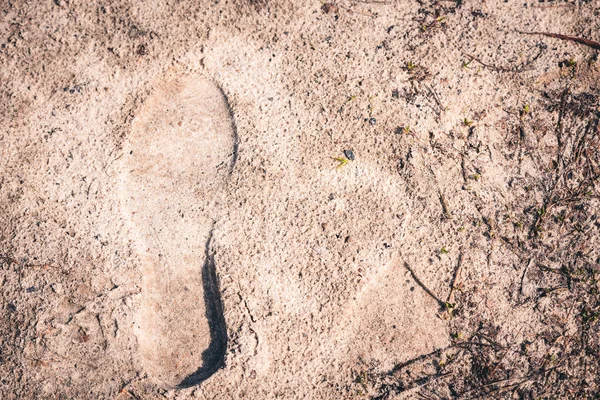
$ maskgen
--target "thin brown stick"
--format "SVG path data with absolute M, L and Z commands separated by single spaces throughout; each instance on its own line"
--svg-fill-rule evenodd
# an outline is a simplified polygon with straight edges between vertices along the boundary
M 350 13 L 355 13 L 371 17 L 375 18 L 376 16 L 376 15 L 370 12 L 366 11 L 355 10 L 351 8 L 342 6 L 340 5 L 336 5 L 340 8 L 345 10 Z
M 398 372 L 407 367 L 418 362 L 428 359 L 431 357 L 436 357 L 440 355 L 444 352 L 451 349 L 458 347 L 455 345 L 451 345 L 433 351 L 429 353 L 422 354 L 412 359 L 402 363 L 395 365 L 386 375 L 392 376 L 396 375 Z
M 429 290 L 424 284 L 416 275 L 410 266 L 407 262 L 404 262 L 404 266 L 410 273 L 415 282 L 433 299 L 438 303 L 441 308 L 445 308 L 445 303 Z
M 504 72 L 518 72 L 520 71 L 516 68 L 510 68 L 500 67 L 484 63 L 483 61 L 476 57 L 472 55 L 467 53 L 462 54 L 471 59 L 470 60 L 469 62 L 474 61 L 478 62 L 480 64 L 484 67 L 495 71 Z
M 456 287 L 456 283 L 459 278 L 460 273 L 463 262 L 463 250 L 461 247 L 459 254 L 456 268 L 453 277 L 451 284 L 450 291 L 448 295 L 446 303 L 451 303 L 454 292 Z
M 439 197 L 442 207 L 446 219 L 452 219 L 452 216 L 448 205 L 444 195 L 440 189 L 439 193 Z
M 532 8 L 548 9 L 553 8 L 568 8 L 575 7 L 575 5 L 573 4 L 556 4 L 554 5 L 546 5 L 548 6 L 540 5 L 534 5 L 530 7 Z
M 386 5 L 391 3 L 387 1 L 369 0 L 351 0 L 358 3 L 367 4 L 379 4 Z
M 536 32 L 517 31 L 518 33 L 532 35 L 541 35 L 568 41 L 576 42 L 576 43 L 588 46 L 597 50 L 600 50 L 600 43 L 592 40 L 580 37 L 553 33 L 546 32 L 542 32 L 534 31 Z
M 525 276 L 533 262 L 533 258 L 531 258 L 528 263 L 523 272 L 520 283 L 520 294 L 523 295 L 524 295 L 523 288 Z

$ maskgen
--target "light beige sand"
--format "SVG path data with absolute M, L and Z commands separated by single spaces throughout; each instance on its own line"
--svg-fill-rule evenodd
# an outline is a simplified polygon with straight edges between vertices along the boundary
M 0 397 L 7 399 L 69 398 L 88 399 L 335 399 L 368 398 L 464 398 L 488 395 L 546 397 L 543 382 L 573 382 L 574 387 L 598 388 L 594 354 L 572 349 L 586 336 L 589 350 L 597 347 L 594 297 L 579 297 L 581 285 L 548 270 L 561 271 L 562 260 L 590 275 L 599 259 L 597 182 L 577 184 L 592 194 L 553 208 L 545 220 L 535 215 L 553 194 L 564 193 L 597 163 L 598 64 L 590 47 L 546 37 L 519 34 L 515 30 L 560 32 L 600 40 L 597 2 L 479 1 L 342 1 L 334 4 L 311 1 L 57 1 L 1 3 L 0 12 Z M 337 167 L 346 150 L 353 150 L 355 159 Z M 563 398 L 578 398 L 575 391 L 554 389 Z M 560 357 L 582 353 L 577 365 Z

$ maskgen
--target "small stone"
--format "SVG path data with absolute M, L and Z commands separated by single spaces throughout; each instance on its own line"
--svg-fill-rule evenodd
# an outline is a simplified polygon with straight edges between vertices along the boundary
M 376 119 L 372 117 L 370 118 L 369 118 L 368 122 L 370 123 L 368 124 L 375 125 L 376 123 Z
M 328 224 L 326 223 L 322 223 L 321 226 L 323 231 L 326 231 L 328 227 Z
M 323 12 L 327 14 L 332 13 L 337 14 L 339 11 L 339 7 L 334 4 L 330 3 L 324 3 L 322 7 L 321 8 Z
M 353 161 L 355 160 L 355 156 L 353 152 L 353 150 L 343 150 L 344 154 L 348 160 Z
M 60 283 L 55 283 L 51 285 L 51 288 L 53 292 L 58 294 L 62 294 L 63 291 L 62 286 Z

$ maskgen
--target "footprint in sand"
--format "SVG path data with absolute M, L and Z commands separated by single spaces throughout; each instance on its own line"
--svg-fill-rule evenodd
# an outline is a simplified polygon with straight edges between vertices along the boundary
M 187 387 L 200 383 L 214 373 L 223 364 L 226 347 L 227 336 L 211 247 L 212 229 L 218 201 L 224 194 L 223 189 L 235 161 L 237 140 L 230 110 L 224 94 L 213 82 L 201 76 L 175 76 L 162 83 L 147 100 L 133 122 L 123 156 L 123 172 L 120 191 L 125 220 L 130 224 L 130 235 L 142 271 L 142 294 L 141 305 L 135 319 L 135 326 L 143 368 L 149 376 L 167 387 Z

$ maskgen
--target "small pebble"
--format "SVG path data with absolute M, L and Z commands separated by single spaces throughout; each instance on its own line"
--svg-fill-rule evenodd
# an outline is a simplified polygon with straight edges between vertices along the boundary
M 339 7 L 332 3 L 324 3 L 322 7 L 321 8 L 324 13 L 329 14 L 327 13 L 331 13 L 335 14 L 339 12 Z
M 370 120 L 368 120 L 371 125 L 375 125 L 376 123 L 376 119 L 372 117 L 370 118 L 368 119 Z
M 54 293 L 61 294 L 63 292 L 62 287 L 63 286 L 59 283 L 55 283 L 51 285 L 51 288 Z
M 355 160 L 355 156 L 352 150 L 343 150 L 344 154 L 348 160 L 353 161 Z

